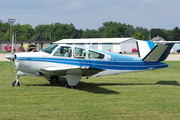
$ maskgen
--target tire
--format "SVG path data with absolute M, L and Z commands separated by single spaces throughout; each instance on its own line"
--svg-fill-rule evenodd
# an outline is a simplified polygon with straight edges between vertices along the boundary
M 52 76 L 50 82 L 51 83 L 58 83 L 59 81 L 59 80 L 57 76 Z
M 12 84 L 12 86 L 20 86 L 20 83 L 18 81 L 16 85 L 16 81 L 15 80 Z

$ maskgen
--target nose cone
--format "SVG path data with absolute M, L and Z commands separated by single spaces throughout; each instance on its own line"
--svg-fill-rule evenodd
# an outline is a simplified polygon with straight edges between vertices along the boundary
M 13 60 L 14 60 L 14 54 L 9 54 L 11 55 L 7 55 L 6 58 L 6 59 Z

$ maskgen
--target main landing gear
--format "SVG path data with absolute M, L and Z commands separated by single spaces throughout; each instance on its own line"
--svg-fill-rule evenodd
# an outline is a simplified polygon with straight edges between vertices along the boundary
M 50 79 L 50 83 L 58 83 L 59 81 L 59 80 L 58 76 L 52 76 Z
M 51 76 L 49 81 L 51 82 L 49 83 L 55 84 L 59 82 L 59 77 L 57 76 Z M 75 88 L 76 86 L 75 85 L 71 85 L 71 87 L 67 82 L 65 85 L 66 88 Z
M 57 84 L 59 81 L 59 77 L 57 76 L 51 76 L 49 82 L 52 84 Z M 72 83 L 70 80 L 68 84 L 68 81 L 65 85 L 66 88 L 75 88 L 77 84 L 76 85 L 76 81 L 75 83 Z M 74 82 L 74 78 L 75 78 L 77 77 L 73 77 L 73 82 Z M 69 84 L 70 82 L 70 86 Z M 66 76 L 66 78 L 67 78 L 67 77 Z M 69 80 L 69 79 L 68 78 L 68 80 Z M 79 81 L 79 80 L 78 79 L 78 81 Z

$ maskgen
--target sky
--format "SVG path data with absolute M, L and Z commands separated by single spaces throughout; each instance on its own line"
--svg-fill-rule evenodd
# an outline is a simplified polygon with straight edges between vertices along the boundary
M 4 22 L 8 22 L 8 17 L 13 19 L 15 10 L 15 18 L 16 20 L 14 24 L 20 23 L 21 25 L 26 24 L 30 24 L 33 28 L 41 24 L 53 24 L 58 22 L 65 24 L 65 23 L 74 25 L 76 29 L 82 29 L 84 30 L 89 29 L 93 29 L 97 30 L 98 28 L 103 26 L 103 23 L 111 21 L 119 23 L 123 23 L 132 25 L 135 27 L 141 27 L 149 29 L 155 28 L 159 28 L 168 30 L 172 30 L 176 27 L 180 27 L 180 0 L 1 0 L 0 5 L 0 19 Z

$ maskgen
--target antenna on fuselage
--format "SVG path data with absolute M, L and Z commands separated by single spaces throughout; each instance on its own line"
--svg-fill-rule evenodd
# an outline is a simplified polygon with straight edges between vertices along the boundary
M 90 45 L 89 44 L 88 49 L 92 44 L 91 42 Z

